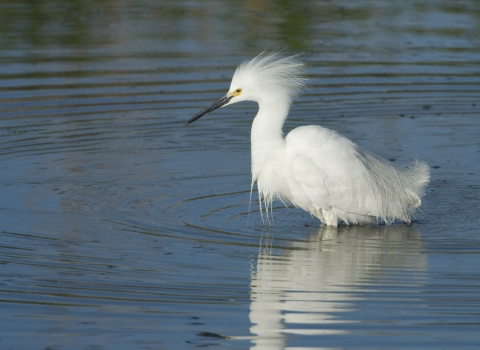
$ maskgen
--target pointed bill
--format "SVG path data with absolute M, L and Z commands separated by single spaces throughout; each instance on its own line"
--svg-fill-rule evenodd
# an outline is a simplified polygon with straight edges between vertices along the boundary
M 187 125 L 194 122 L 195 121 L 200 118 L 204 115 L 217 109 L 223 106 L 229 102 L 232 98 L 234 96 L 224 96 L 217 101 L 213 103 L 210 107 L 204 109 L 189 120 L 186 124 Z

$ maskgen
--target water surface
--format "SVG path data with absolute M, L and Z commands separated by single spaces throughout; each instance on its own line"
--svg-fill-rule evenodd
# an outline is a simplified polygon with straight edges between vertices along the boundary
M 478 213 L 480 206 L 480 5 L 474 1 L 455 2 L 428 1 L 417 5 L 376 1 L 342 2 L 251 2 L 209 1 L 198 2 L 110 1 L 90 2 L 50 0 L 38 4 L 9 0 L 0 5 L 0 280 L 0 347 L 7 349 L 171 349 L 193 348 L 280 349 L 380 348 L 385 349 L 475 349 L 480 342 L 480 235 Z M 267 49 L 285 48 L 286 53 L 304 52 L 302 58 L 308 65 L 309 87 L 292 109 L 285 131 L 304 124 L 319 124 L 335 130 L 400 166 L 418 158 L 432 165 L 432 179 L 420 213 L 412 225 L 324 228 L 307 213 L 277 204 L 274 209 L 274 226 L 262 225 L 255 196 L 250 206 L 250 127 L 257 105 L 246 103 L 222 109 L 189 126 L 183 126 L 190 117 L 226 92 L 236 64 Z

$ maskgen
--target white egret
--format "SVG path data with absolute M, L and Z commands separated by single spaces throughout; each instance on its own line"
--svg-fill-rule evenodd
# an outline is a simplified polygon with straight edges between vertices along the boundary
M 319 219 L 324 225 L 337 226 L 341 221 L 346 224 L 379 223 L 393 223 L 396 219 L 410 224 L 413 212 L 421 205 L 421 198 L 429 181 L 430 173 L 428 164 L 417 160 L 407 168 L 401 169 L 381 158 L 362 149 L 346 138 L 334 131 L 316 125 L 302 126 L 291 131 L 284 138 L 282 128 L 287 116 L 292 100 L 304 86 L 304 64 L 297 60 L 296 56 L 283 57 L 276 53 L 267 54 L 263 53 L 248 62 L 244 62 L 236 69 L 228 93 L 211 106 L 201 111 L 186 123 L 189 124 L 220 107 L 243 101 L 254 101 L 258 103 L 259 109 L 251 127 L 251 159 L 252 185 L 257 182 L 261 213 L 264 207 L 268 217 L 274 198 L 303 209 Z

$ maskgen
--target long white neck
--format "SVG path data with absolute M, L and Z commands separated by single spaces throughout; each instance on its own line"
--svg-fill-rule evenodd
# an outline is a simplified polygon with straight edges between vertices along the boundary
M 285 147 L 285 140 L 283 136 L 282 128 L 289 111 L 290 102 L 278 97 L 259 101 L 259 110 L 253 122 L 251 132 L 252 173 L 252 181 L 255 181 L 261 171 L 273 171 L 283 155 Z

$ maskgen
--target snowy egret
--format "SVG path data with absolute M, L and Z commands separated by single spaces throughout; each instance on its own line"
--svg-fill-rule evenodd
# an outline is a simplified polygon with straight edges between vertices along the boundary
M 427 164 L 417 160 L 407 168 L 401 169 L 381 158 L 361 148 L 336 132 L 316 125 L 302 126 L 291 131 L 284 138 L 282 128 L 287 116 L 292 100 L 304 86 L 304 64 L 298 60 L 296 56 L 283 57 L 276 53 L 267 54 L 263 53 L 250 61 L 242 63 L 235 71 L 227 94 L 189 120 L 188 125 L 206 114 L 227 105 L 243 101 L 256 101 L 260 109 L 253 121 L 251 131 L 251 164 L 252 178 L 251 189 L 256 180 L 259 194 L 260 212 L 266 211 L 267 220 L 272 209 L 272 202 L 276 199 L 303 209 L 319 219 L 324 225 L 337 226 L 341 221 L 348 225 L 373 222 L 390 224 L 397 219 L 410 224 L 413 213 L 420 205 L 422 196 L 430 178 L 430 172 Z

